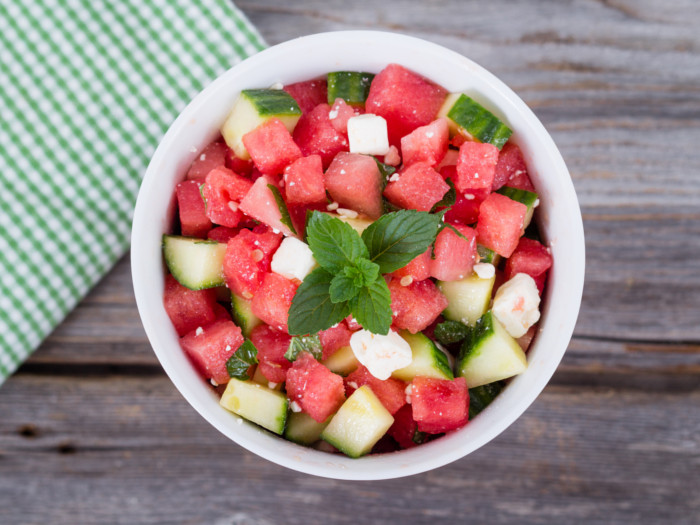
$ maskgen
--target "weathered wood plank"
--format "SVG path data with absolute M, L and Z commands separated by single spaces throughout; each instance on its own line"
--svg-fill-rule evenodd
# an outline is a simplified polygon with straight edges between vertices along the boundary
M 374 523 L 384 521 L 424 524 L 469 517 L 470 521 L 497 523 L 695 523 L 700 517 L 700 498 L 695 485 L 700 459 L 700 389 L 674 394 L 604 388 L 582 391 L 576 387 L 550 386 L 524 417 L 493 442 L 468 457 L 436 471 L 401 480 L 361 483 L 323 480 L 291 472 L 252 455 L 233 444 L 204 422 L 182 399 L 165 377 L 143 378 L 113 377 L 42 377 L 26 374 L 12 377 L 2 389 L 3 415 L 0 419 L 0 522 L 5 523 L 210 523 Z

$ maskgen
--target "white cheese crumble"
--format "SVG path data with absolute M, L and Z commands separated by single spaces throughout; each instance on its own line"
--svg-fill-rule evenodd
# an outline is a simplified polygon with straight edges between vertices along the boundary
M 273 389 L 275 389 L 278 385 L 278 383 L 274 382 L 268 382 L 268 388 Z
M 335 202 L 333 202 L 327 205 L 327 210 L 329 211 L 333 211 L 338 209 L 339 207 L 339 203 Z
M 409 384 L 405 389 L 405 399 L 407 404 L 411 404 L 412 398 L 411 400 L 412 388 L 412 384 Z
M 352 388 L 356 390 L 360 387 L 358 385 L 356 382 L 350 381 L 346 383 L 348 384 L 347 385 Z
M 386 120 L 378 115 L 370 114 L 365 114 L 352 117 L 348 120 L 347 126 L 350 149 L 350 153 L 355 153 L 373 155 L 386 155 L 389 151 L 389 146 Z
M 328 115 L 330 120 L 336 119 L 339 113 L 339 108 L 335 106 L 334 107 L 334 108 L 330 110 Z
M 373 376 L 381 380 L 387 380 L 394 371 L 410 365 L 412 361 L 412 353 L 410 345 L 395 331 L 389 330 L 388 335 L 378 335 L 363 329 L 356 332 L 351 336 L 350 345 L 355 356 L 361 364 L 365 366 Z
M 475 198 L 476 197 L 472 194 L 464 194 L 465 199 L 468 200 L 474 200 Z
M 290 405 L 289 405 L 292 412 L 297 413 L 301 412 L 302 410 L 301 406 L 296 402 L 298 401 L 291 401 Z
M 389 182 L 391 182 L 398 181 L 400 177 L 399 173 L 395 172 L 388 178 Z
M 495 274 L 495 267 L 490 263 L 476 263 L 473 268 L 474 271 L 480 279 L 488 279 L 492 278 Z
M 282 242 L 272 258 L 271 265 L 272 271 L 289 279 L 297 279 L 301 282 L 315 268 L 316 264 L 312 251 L 307 244 L 293 237 L 286 237 Z
M 342 208 L 337 208 L 336 212 L 337 211 L 338 215 L 351 219 L 357 218 L 358 214 L 356 211 L 348 209 Z
M 281 82 L 274 82 L 270 87 L 270 89 L 275 90 L 281 90 L 285 87 L 284 86 Z
M 202 334 L 203 332 L 203 328 L 200 326 L 199 328 L 198 326 L 195 332 L 195 335 L 198 336 Z
M 212 386 L 217 387 L 219 386 L 217 382 L 212 378 L 210 378 L 210 384 L 211 382 Z
M 532 277 L 524 273 L 518 273 L 498 289 L 494 298 L 492 310 L 496 317 L 512 337 L 518 338 L 524 335 L 530 327 L 538 321 L 540 317 L 539 307 L 540 299 L 536 283 Z

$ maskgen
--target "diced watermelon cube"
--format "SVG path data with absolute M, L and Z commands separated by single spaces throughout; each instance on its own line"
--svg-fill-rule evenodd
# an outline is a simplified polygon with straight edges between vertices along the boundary
M 435 204 L 440 201 L 450 188 L 437 171 L 432 168 L 428 162 L 417 162 L 403 169 L 399 174 L 399 178 L 388 183 L 384 191 L 385 197 L 394 204 L 406 209 L 414 209 L 420 211 L 430 211 Z
M 247 299 L 251 299 L 258 289 L 266 272 L 270 272 L 270 265 L 272 256 L 282 240 L 282 236 L 266 229 L 256 227 L 256 232 L 244 229 L 228 241 L 224 259 L 223 270 L 227 285 L 236 294 Z
M 216 320 L 231 320 L 231 315 L 227 308 L 221 304 L 217 302 L 214 306 L 214 311 Z M 230 294 L 229 297 L 230 299 Z
M 280 383 L 285 381 L 288 369 L 291 367 L 292 363 L 284 357 L 292 338 L 288 334 L 275 330 L 267 325 L 263 324 L 255 327 L 250 334 L 251 341 L 258 350 L 257 356 L 260 370 L 267 380 L 274 383 Z
M 335 326 L 319 332 L 319 337 L 322 347 L 323 355 L 322 359 L 324 360 L 331 356 L 337 350 L 345 346 L 349 346 L 352 333 L 343 320 Z
M 206 214 L 213 223 L 232 228 L 238 226 L 243 214 L 239 211 L 239 204 L 253 186 L 251 181 L 222 166 L 211 171 L 206 178 L 203 193 L 206 200 Z
M 276 117 L 260 125 L 243 136 L 242 140 L 257 169 L 265 175 L 276 175 L 282 173 L 285 167 L 303 155 L 283 123 Z
M 325 185 L 332 198 L 342 207 L 351 209 L 375 219 L 381 216 L 383 210 L 382 199 L 382 185 L 381 174 L 375 160 L 370 156 L 344 152 L 340 152 L 333 160 L 325 174 Z
M 191 290 L 182 286 L 172 275 L 168 274 L 165 277 L 163 302 L 166 311 L 178 335 L 182 336 L 198 327 L 203 326 L 214 321 L 216 317 L 214 310 L 216 303 L 216 293 L 213 289 Z
M 327 83 L 325 79 L 315 79 L 313 80 L 305 81 L 287 85 L 283 89 L 295 99 L 303 113 L 307 113 L 320 104 L 327 101 Z
M 225 161 L 225 167 L 233 171 L 238 174 L 246 177 L 250 177 L 254 169 L 254 162 L 250 159 L 242 159 L 236 156 L 235 151 L 227 146 L 227 149 Z
M 509 141 L 501 149 L 496 167 L 492 186 L 492 190 L 495 191 L 505 185 L 534 192 L 534 188 L 529 178 L 526 164 L 522 152 L 518 146 Z
M 349 397 L 356 389 L 364 385 L 368 385 L 373 392 L 388 411 L 392 414 L 396 413 L 400 408 L 406 404 L 406 395 L 405 391 L 407 383 L 391 377 L 385 380 L 381 380 L 372 375 L 363 365 L 359 365 L 358 368 L 348 375 L 345 380 L 346 395 Z
M 284 332 L 288 332 L 287 324 L 288 316 L 288 312 L 297 289 L 298 285 L 290 280 L 282 276 L 275 273 L 267 273 L 253 298 L 251 306 L 253 314 L 277 330 Z
M 507 258 L 511 256 L 517 245 L 521 235 L 525 216 L 528 208 L 523 204 L 498 193 L 492 193 L 481 203 L 477 227 L 477 237 L 478 243 L 494 251 L 500 255 Z
M 392 273 L 393 277 L 400 279 L 409 276 L 415 281 L 421 281 L 430 277 L 430 267 L 432 255 L 432 249 L 430 246 L 424 253 L 418 256 L 411 261 L 404 267 L 397 270 Z
M 448 211 L 445 216 L 446 221 L 452 223 L 466 224 L 467 225 L 476 223 L 478 219 L 479 209 L 481 203 L 486 197 L 490 193 L 490 189 L 476 189 L 465 192 L 467 193 L 456 192 L 455 204 Z M 456 166 L 444 166 L 441 170 L 441 175 L 454 181 L 456 173 Z
M 349 144 L 346 136 L 336 130 L 329 119 L 330 106 L 326 103 L 322 103 L 300 118 L 294 130 L 294 138 L 304 156 L 315 155 L 320 155 L 323 161 L 324 168 L 328 167 L 337 153 L 348 150 Z
M 498 161 L 499 151 L 494 145 L 487 143 L 465 142 L 460 148 L 456 171 L 456 177 L 454 181 L 456 189 L 462 193 L 468 192 L 475 189 L 491 189 L 493 183 L 495 172 L 495 168 Z
M 448 305 L 447 300 L 430 279 L 414 282 L 406 286 L 402 286 L 399 279 L 392 279 L 388 284 L 391 296 L 391 308 L 393 315 L 393 327 L 400 329 L 405 329 L 415 334 L 430 325 Z
M 341 98 L 337 98 L 334 102 L 330 109 L 329 116 L 331 124 L 337 132 L 347 137 L 347 124 L 349 119 L 362 113 L 361 109 L 359 108 L 348 105 L 345 100 Z
M 179 183 L 176 188 L 176 192 L 182 236 L 205 237 L 207 233 L 212 227 L 212 222 L 207 216 L 204 201 L 200 192 L 200 186 L 201 182 L 194 180 L 189 180 Z
M 468 276 L 471 272 L 476 258 L 476 231 L 468 226 L 457 224 L 451 225 L 467 239 L 462 238 L 449 228 L 444 228 L 437 236 L 434 247 L 435 258 L 431 260 L 431 276 L 442 281 L 452 281 L 461 279 Z
M 261 222 L 276 230 L 281 231 L 284 235 L 289 236 L 293 235 L 291 229 L 281 221 L 282 217 L 282 213 L 273 193 L 269 186 L 270 185 L 276 186 L 271 177 L 263 176 L 256 180 L 240 204 L 239 209 L 248 216 Z
M 521 237 L 515 250 L 506 262 L 505 269 L 505 279 L 508 280 L 518 273 L 525 273 L 534 278 L 541 294 L 543 288 L 547 271 L 551 267 L 553 259 L 547 248 L 538 241 L 524 237 Z M 542 276 L 541 283 L 537 280 Z
M 207 234 L 208 239 L 223 243 L 227 243 L 230 239 L 234 237 L 241 231 L 237 228 L 231 228 L 223 226 L 219 226 L 210 230 Z
M 228 148 L 224 142 L 212 142 L 204 148 L 198 156 L 193 161 L 188 171 L 186 178 L 192 180 L 202 181 L 206 178 L 210 171 L 218 167 L 224 166 Z
M 404 167 L 417 162 L 426 162 L 433 167 L 437 166 L 441 162 L 448 150 L 449 132 L 448 122 L 446 118 L 440 118 L 425 126 L 419 127 L 409 134 L 401 138 L 401 149 Z
M 226 367 L 226 362 L 244 341 L 240 328 L 231 321 L 222 319 L 190 332 L 180 340 L 181 346 L 205 377 L 213 379 L 218 384 L 228 383 L 229 377 Z
M 289 205 L 293 205 L 322 204 L 326 202 L 326 195 L 322 160 L 319 155 L 313 155 L 298 159 L 286 168 L 284 172 L 284 185 L 286 200 Z
M 338 410 L 345 400 L 343 378 L 336 374 L 314 359 L 312 355 L 303 351 L 297 358 L 287 373 L 286 384 L 287 395 L 289 399 L 298 403 L 304 412 L 318 422 L 322 422 Z
M 394 422 L 387 432 L 400 446 L 403 450 L 414 447 L 418 444 L 413 440 L 417 430 L 417 424 L 413 418 L 412 409 L 411 405 L 407 404 L 400 408 L 393 416 Z
M 462 376 L 451 380 L 439 379 L 419 376 L 413 379 L 411 392 L 413 417 L 417 423 L 418 430 L 432 434 L 448 432 L 464 426 L 468 421 L 469 396 L 466 381 Z
M 382 116 L 387 121 L 389 140 L 392 145 L 399 147 L 401 138 L 408 134 L 418 127 L 426 125 L 434 120 L 447 95 L 446 90 L 421 76 L 397 64 L 390 64 L 377 75 L 373 79 L 365 106 L 366 112 Z

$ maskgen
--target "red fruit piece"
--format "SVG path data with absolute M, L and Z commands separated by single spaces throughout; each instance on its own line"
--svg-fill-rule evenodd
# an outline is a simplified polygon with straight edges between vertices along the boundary
M 449 132 L 448 122 L 446 118 L 440 118 L 425 126 L 419 127 L 409 134 L 401 138 L 401 149 L 404 167 L 417 162 L 426 162 L 433 167 L 437 166 L 441 162 L 448 150 Z
M 182 236 L 202 237 L 206 237 L 207 233 L 212 227 L 212 222 L 207 216 L 204 201 L 200 192 L 200 182 L 193 180 L 190 180 L 179 183 L 176 188 L 176 192 Z
M 513 143 L 509 141 L 503 147 L 500 152 L 496 166 L 492 187 L 492 191 L 495 191 L 507 184 L 510 178 L 521 172 L 527 173 L 527 168 L 521 151 L 519 147 Z
M 393 315 L 393 326 L 399 329 L 406 329 L 414 334 L 422 330 L 431 324 L 447 306 L 447 300 L 437 288 L 435 284 L 429 279 L 412 283 L 407 286 L 402 286 L 399 279 L 392 279 L 388 285 L 391 296 L 391 308 Z
M 314 359 L 312 355 L 306 352 L 302 352 L 295 361 L 287 373 L 287 377 L 285 385 L 289 399 L 298 403 L 304 412 L 318 422 L 325 421 L 329 416 L 337 411 L 345 400 L 344 386 L 342 377 L 334 373 Z
M 294 138 L 304 156 L 319 154 L 323 161 L 324 168 L 328 167 L 337 153 L 348 150 L 348 139 L 334 128 L 329 118 L 330 106 L 323 102 L 300 118 L 294 130 Z
M 511 256 L 517 245 L 522 232 L 524 219 L 528 208 L 523 204 L 498 193 L 492 193 L 481 203 L 477 227 L 477 242 L 506 258 Z
M 467 239 L 462 238 L 449 228 L 444 228 L 437 236 L 434 247 L 435 258 L 431 260 L 431 276 L 442 281 L 453 281 L 461 279 L 469 275 L 472 271 L 476 256 L 476 233 L 474 229 L 468 226 L 457 224 L 451 225 Z
M 306 113 L 310 111 L 318 105 L 327 101 L 327 83 L 325 79 L 316 79 L 312 80 L 286 85 L 283 89 L 297 101 L 302 113 Z
M 181 336 L 199 327 L 212 322 L 216 317 L 214 310 L 216 303 L 216 293 L 213 289 L 197 290 L 191 290 L 182 286 L 172 275 L 168 274 L 165 277 L 163 302 L 166 312 L 170 318 L 177 333 Z
M 413 281 L 421 281 L 430 277 L 430 268 L 432 253 L 432 248 L 429 247 L 424 253 L 415 258 L 404 267 L 397 270 L 392 273 L 393 277 L 400 279 L 404 277 L 410 276 Z
M 291 367 L 292 363 L 284 357 L 289 347 L 291 337 L 285 333 L 280 332 L 267 325 L 262 324 L 255 327 L 250 334 L 251 341 L 258 350 L 257 356 L 260 370 L 264 377 L 269 381 L 275 383 L 285 382 L 288 369 Z
M 222 319 L 192 331 L 180 339 L 181 346 L 205 377 L 213 379 L 218 384 L 224 384 L 228 382 L 229 376 L 226 366 L 227 361 L 244 341 L 240 328 L 230 320 Z
M 417 430 L 417 425 L 413 417 L 411 405 L 407 404 L 400 408 L 393 416 L 394 422 L 387 432 L 400 446 L 403 449 L 415 447 L 417 444 L 413 439 Z
M 546 277 L 546 273 L 552 264 L 552 257 L 547 248 L 538 241 L 524 237 L 522 237 L 512 255 L 507 259 L 505 267 L 505 279 L 508 280 L 518 273 L 525 273 L 534 278 L 541 294 Z
M 280 275 L 273 273 L 266 273 L 264 278 L 252 301 L 251 306 L 253 314 L 277 330 L 284 332 L 288 332 L 287 324 L 288 316 L 288 312 L 297 289 L 298 285 L 292 281 Z
M 382 194 L 382 185 L 381 174 L 375 161 L 371 156 L 341 152 L 333 160 L 325 174 L 325 185 L 332 198 L 343 208 L 348 208 L 366 215 L 373 219 L 377 219 L 383 213 Z
M 272 256 L 282 240 L 282 236 L 271 231 L 264 227 L 256 227 L 254 231 L 244 229 L 228 241 L 224 260 L 223 269 L 226 282 L 231 291 L 244 298 L 251 299 L 258 289 L 265 273 L 270 271 L 270 265 Z
M 475 189 L 491 189 L 493 183 L 496 165 L 498 160 L 499 150 L 491 144 L 485 143 L 466 142 L 460 147 L 456 171 L 456 177 L 454 181 L 456 189 L 461 193 L 465 193 Z
M 331 107 L 329 113 L 329 117 L 331 124 L 336 131 L 342 135 L 347 136 L 347 123 L 350 118 L 361 114 L 361 110 L 347 104 L 343 98 L 337 98 Z
M 374 77 L 365 105 L 366 112 L 382 116 L 387 121 L 389 140 L 392 145 L 399 147 L 401 138 L 408 134 L 418 127 L 431 123 L 435 118 L 445 99 L 447 94 L 446 90 L 423 77 L 397 64 L 390 64 Z
M 440 201 L 450 188 L 440 175 L 427 162 L 417 162 L 401 171 L 397 180 L 389 182 L 384 191 L 384 195 L 391 203 L 406 209 L 414 209 L 420 211 L 430 211 L 435 204 Z
M 326 202 L 326 195 L 322 160 L 319 155 L 313 155 L 298 159 L 286 168 L 284 172 L 284 185 L 286 200 L 289 205 L 304 205 L 321 204 Z
M 288 225 L 282 223 L 282 213 L 273 193 L 269 185 L 277 187 L 272 178 L 267 176 L 262 176 L 255 181 L 250 190 L 240 204 L 239 209 L 248 216 L 261 222 L 275 230 L 281 231 L 287 236 L 294 235 Z
M 242 140 L 257 169 L 265 175 L 276 175 L 282 173 L 285 167 L 303 155 L 283 123 L 276 117 L 260 125 L 243 136 Z
M 324 360 L 331 356 L 336 351 L 340 348 L 349 345 L 352 333 L 343 320 L 335 326 L 319 332 L 319 338 L 322 346 L 323 354 L 322 359 Z
M 218 226 L 210 230 L 207 234 L 207 238 L 218 242 L 227 243 L 230 239 L 234 237 L 241 231 L 237 228 L 230 228 L 222 226 Z
M 400 408 L 406 404 L 406 395 L 405 391 L 407 383 L 391 377 L 385 380 L 381 380 L 373 376 L 363 365 L 359 365 L 357 369 L 347 376 L 345 380 L 346 395 L 349 397 L 356 389 L 364 385 L 368 385 L 372 391 L 384 406 L 392 415 L 397 412 Z
M 191 180 L 203 181 L 211 170 L 225 165 L 228 148 L 225 143 L 219 142 L 213 142 L 206 146 L 194 160 L 189 168 L 186 179 Z
M 413 417 L 416 421 L 418 430 L 432 434 L 448 432 L 464 426 L 468 421 L 469 396 L 465 378 L 461 377 L 451 380 L 439 379 L 419 376 L 413 379 L 411 393 Z
M 238 174 L 246 177 L 250 177 L 254 169 L 254 165 L 251 159 L 245 160 L 241 159 L 235 155 L 233 149 L 227 147 L 225 162 L 225 167 L 233 171 Z
M 238 226 L 243 214 L 239 211 L 239 204 L 252 187 L 252 182 L 228 169 L 222 166 L 211 171 L 207 176 L 203 190 L 203 194 L 206 200 L 206 214 L 213 223 L 232 228 Z

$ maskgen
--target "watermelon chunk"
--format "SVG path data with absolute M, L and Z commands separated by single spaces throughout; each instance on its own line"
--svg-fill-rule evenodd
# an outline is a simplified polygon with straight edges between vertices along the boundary
M 242 137 L 243 143 L 258 170 L 265 175 L 276 175 L 282 173 L 285 167 L 303 155 L 283 123 L 278 118 L 273 118 L 260 125 Z
M 225 167 L 233 171 L 238 174 L 246 177 L 250 177 L 254 169 L 254 163 L 249 159 L 245 160 L 237 157 L 233 149 L 226 146 L 227 148 L 225 163 Z
M 505 279 L 509 280 L 515 275 L 519 273 L 525 273 L 532 276 L 538 286 L 539 293 L 542 293 L 545 282 L 547 272 L 551 266 L 553 259 L 547 248 L 538 241 L 524 237 L 521 237 L 515 250 L 506 262 L 505 269 Z
M 228 382 L 229 376 L 226 366 L 227 361 L 244 341 L 240 328 L 231 321 L 222 319 L 190 332 L 180 339 L 181 346 L 206 378 L 210 378 L 218 384 L 224 384 Z
M 204 148 L 198 156 L 193 161 L 188 171 L 186 178 L 189 180 L 203 181 L 207 176 L 211 170 L 225 165 L 228 148 L 226 144 L 222 142 L 212 142 Z
M 348 150 L 349 144 L 346 136 L 336 131 L 329 117 L 330 107 L 327 103 L 322 103 L 309 112 L 302 115 L 294 130 L 294 138 L 304 156 L 315 155 L 320 155 L 323 161 L 324 168 L 328 167 L 333 159 L 339 152 Z
M 292 205 L 323 204 L 326 202 L 326 195 L 322 160 L 319 155 L 312 155 L 298 159 L 286 168 L 284 172 L 284 185 L 287 204 Z
M 270 272 L 270 265 L 272 256 L 282 240 L 282 236 L 271 231 L 264 227 L 256 227 L 253 231 L 244 229 L 228 241 L 224 259 L 223 270 L 227 285 L 231 291 L 244 298 L 251 299 L 258 289 L 266 272 Z
M 390 144 L 399 147 L 401 138 L 410 133 L 417 128 L 431 123 L 435 118 L 447 95 L 446 90 L 421 76 L 397 64 L 390 64 L 377 75 L 373 79 L 365 106 L 366 112 L 382 116 L 387 122 Z
M 383 212 L 382 197 L 382 188 L 383 184 L 382 177 L 376 162 L 373 157 L 365 155 L 341 152 L 333 160 L 325 174 L 325 185 L 332 198 L 342 207 L 351 209 L 364 214 L 373 219 L 379 218 Z
M 326 102 L 327 98 L 327 84 L 326 79 L 316 79 L 312 80 L 286 85 L 283 89 L 295 99 L 303 113 L 307 113 L 320 104 Z
M 451 225 L 460 232 L 467 240 L 460 237 L 453 231 L 445 227 L 437 236 L 434 247 L 435 258 L 431 260 L 431 276 L 442 281 L 452 281 L 462 279 L 471 273 L 476 257 L 476 231 L 468 226 L 457 224 Z
M 388 200 L 394 204 L 403 208 L 421 211 L 430 211 L 436 203 L 440 201 L 449 189 L 448 185 L 437 171 L 432 168 L 428 162 L 417 162 L 399 172 L 398 180 L 390 181 L 383 193 Z
M 212 222 L 207 216 L 204 201 L 200 192 L 200 182 L 193 180 L 189 180 L 179 183 L 176 188 L 176 192 L 182 236 L 205 237 L 207 233 L 212 227 Z
M 466 381 L 462 376 L 452 380 L 438 379 L 419 376 L 413 379 L 411 396 L 413 417 L 417 423 L 418 430 L 432 434 L 448 432 L 464 426 L 468 421 L 469 396 Z
M 521 235 L 525 216 L 528 208 L 523 204 L 498 193 L 492 193 L 481 203 L 477 227 L 477 242 L 506 258 L 511 256 L 517 245 Z
M 449 126 L 446 118 L 440 118 L 425 126 L 419 127 L 409 134 L 401 138 L 401 149 L 404 166 L 408 166 L 417 162 L 426 162 L 433 167 L 437 166 L 441 162 L 448 150 L 449 134 Z
M 421 281 L 430 277 L 430 267 L 432 255 L 432 248 L 429 247 L 424 253 L 415 258 L 404 267 L 397 270 L 392 273 L 393 277 L 400 279 L 404 277 L 410 276 L 413 281 Z
M 399 445 L 402 449 L 406 449 L 414 447 L 419 443 L 414 442 L 414 437 L 417 431 L 417 424 L 413 417 L 411 405 L 406 404 L 393 414 L 394 422 L 387 432 Z
M 207 234 L 208 239 L 223 243 L 227 243 L 230 239 L 234 237 L 241 231 L 237 228 L 231 228 L 222 226 L 218 226 L 210 230 Z
M 505 144 L 500 152 L 497 164 L 496 165 L 494 178 L 491 190 L 495 191 L 505 185 L 529 191 L 534 191 L 534 187 L 529 178 L 525 161 L 522 152 L 518 146 L 509 141 Z
M 362 114 L 362 112 L 359 108 L 348 105 L 345 100 L 341 98 L 337 98 L 334 102 L 330 109 L 329 116 L 331 124 L 337 132 L 347 137 L 347 124 L 349 119 L 355 116 Z
M 221 304 L 217 302 L 214 306 L 215 320 L 231 320 L 231 315 L 227 308 Z
M 242 219 L 242 215 L 238 208 L 240 203 L 252 187 L 251 181 L 222 166 L 211 171 L 206 178 L 203 193 L 206 203 L 206 214 L 213 223 L 233 228 L 237 226 Z
M 346 318 L 345 321 L 350 331 L 353 332 L 360 330 L 362 327 L 355 319 L 352 315 Z
M 350 374 L 345 379 L 346 396 L 350 396 L 356 389 L 367 384 L 390 414 L 395 414 L 400 408 L 406 404 L 406 395 L 405 390 L 408 384 L 403 381 L 391 377 L 385 380 L 381 380 L 373 376 L 365 366 L 359 365 L 357 369 Z
M 476 189 L 491 189 L 495 174 L 495 170 L 499 155 L 499 150 L 494 145 L 487 143 L 465 142 L 460 148 L 456 171 L 455 186 L 458 191 L 463 193 Z
M 286 236 L 291 236 L 293 233 L 287 224 L 282 223 L 283 215 L 275 196 L 269 186 L 270 185 L 276 186 L 271 178 L 266 176 L 262 176 L 255 181 L 249 191 L 240 203 L 239 210 L 248 216 L 261 222 L 269 226 L 274 230 L 280 231 Z
M 293 298 L 299 285 L 286 278 L 275 273 L 266 273 L 264 278 L 252 301 L 251 306 L 253 314 L 277 330 L 284 332 L 288 332 L 287 324 L 288 316 L 288 312 Z
M 306 352 L 302 352 L 295 361 L 287 373 L 286 386 L 287 394 L 290 400 L 296 401 L 305 412 L 318 422 L 322 422 L 338 410 L 345 400 L 344 386 L 342 377 L 334 373 L 314 359 L 312 355 Z
M 478 219 L 479 209 L 481 203 L 491 191 L 487 189 L 471 190 L 465 193 L 457 192 L 455 203 L 445 215 L 445 221 L 452 223 L 466 224 L 467 225 L 476 223 Z M 456 172 L 456 166 L 444 166 L 441 171 L 442 177 L 449 177 L 453 182 Z
M 349 346 L 352 333 L 343 320 L 335 326 L 319 332 L 319 337 L 322 347 L 323 354 L 322 359 L 325 360 L 342 347 Z
M 215 289 L 191 290 L 183 286 L 171 275 L 166 274 L 165 279 L 163 303 L 166 311 L 178 335 L 182 336 L 199 327 L 213 322 L 216 317 L 214 309 L 216 302 L 216 294 Z
M 391 296 L 391 308 L 393 315 L 393 326 L 398 329 L 406 329 L 412 333 L 417 333 L 429 326 L 447 306 L 447 300 L 437 288 L 435 284 L 429 279 L 413 282 L 407 286 L 402 286 L 399 279 L 392 279 L 388 284 Z
M 258 351 L 257 357 L 260 371 L 268 381 L 275 383 L 281 383 L 285 381 L 288 369 L 291 367 L 292 363 L 283 356 L 288 349 L 291 340 L 290 336 L 282 332 L 275 330 L 267 325 L 263 324 L 254 327 L 250 335 L 251 342 L 254 344 Z

